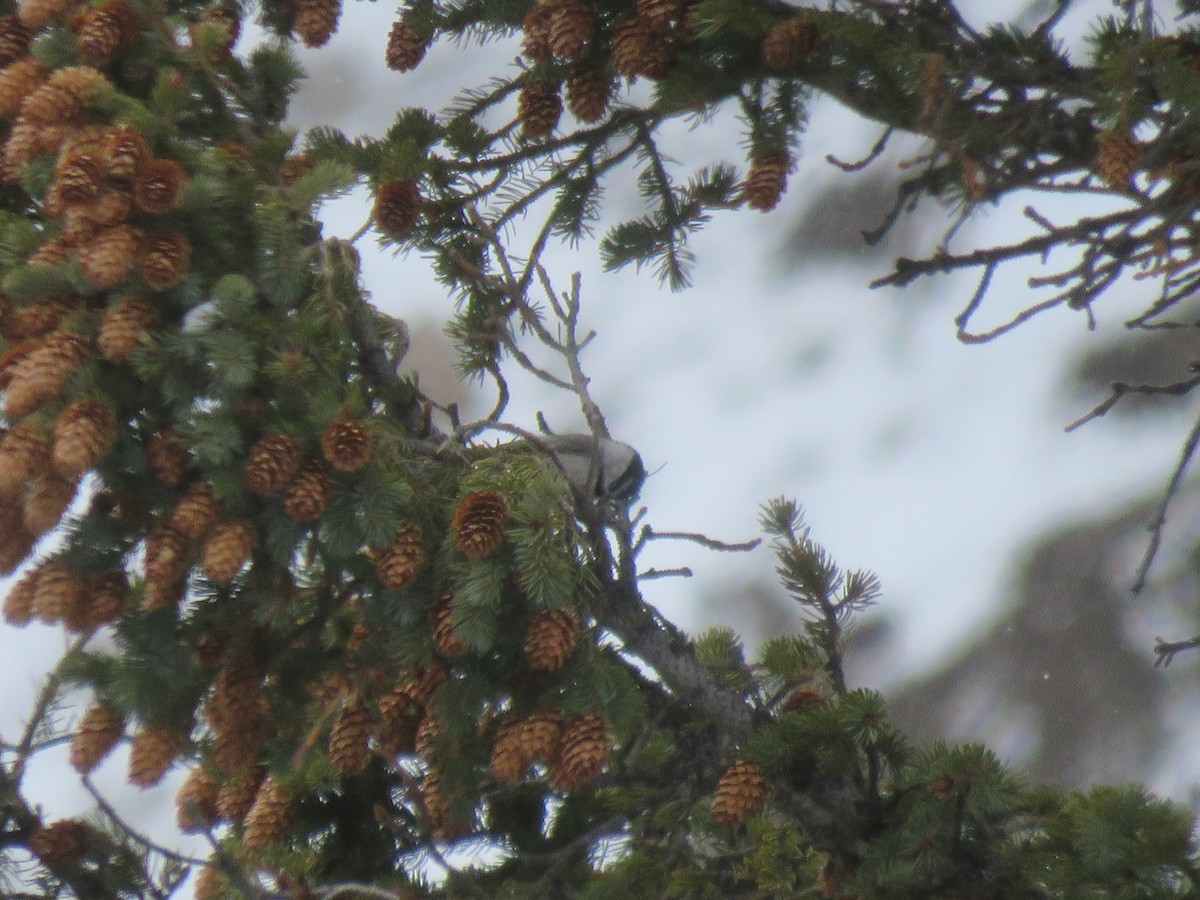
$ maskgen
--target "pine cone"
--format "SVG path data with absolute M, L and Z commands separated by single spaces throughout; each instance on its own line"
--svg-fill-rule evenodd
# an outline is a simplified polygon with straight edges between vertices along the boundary
M 41 133 L 40 125 L 19 121 L 10 130 L 3 147 L 3 153 L 0 157 L 0 181 L 14 185 L 19 183 L 29 164 L 41 153 L 39 144 Z M 51 265 L 55 264 L 38 261 L 35 265 Z
M 742 196 L 750 207 L 767 213 L 778 205 L 786 186 L 787 179 L 791 166 L 791 161 L 786 153 L 761 152 L 754 155 L 746 178 L 742 186 Z
M 48 564 L 41 567 L 33 593 L 32 604 L 32 611 L 35 617 L 48 624 L 54 624 L 68 618 L 74 619 L 77 609 L 82 605 L 84 585 L 82 577 L 77 573 L 57 564 Z
M 637 0 L 637 16 L 643 19 L 659 30 L 668 30 L 674 22 L 678 21 L 682 18 L 684 5 L 683 0 Z
M 579 62 L 586 54 L 596 29 L 596 13 L 592 6 L 581 0 L 558 0 L 550 5 L 551 13 L 549 19 L 549 44 L 552 54 L 570 62 Z
M 187 745 L 188 736 L 173 730 L 155 726 L 146 726 L 132 737 L 129 764 L 129 782 L 136 786 L 147 788 L 157 784 L 166 774 Z
M 452 608 L 453 594 L 444 594 L 431 608 L 429 612 L 430 627 L 433 631 L 438 648 L 443 655 L 451 658 L 465 655 L 470 651 L 470 647 L 455 634 L 452 619 Z
M 423 200 L 416 182 L 409 180 L 392 180 L 381 185 L 377 191 L 373 214 L 374 221 L 381 232 L 388 237 L 395 239 L 401 239 L 407 236 L 416 226 L 420 218 Z
M 531 761 L 539 761 L 549 766 L 555 766 L 560 760 L 565 722 L 560 711 L 553 709 L 542 709 L 525 718 L 521 723 L 520 739 L 523 746 L 523 753 Z
M 580 629 L 580 622 L 575 613 L 568 609 L 540 610 L 533 617 L 529 627 L 524 647 L 526 656 L 531 668 L 542 671 L 554 671 L 562 667 L 572 652 Z
M 70 741 L 69 759 L 72 767 L 82 775 L 90 774 L 118 743 L 124 732 L 124 724 L 121 718 L 104 705 L 97 705 L 90 708 L 84 715 Z
M 666 37 L 653 23 L 635 15 L 618 26 L 614 35 L 611 52 L 614 69 L 621 75 L 631 79 L 642 76 L 658 80 L 668 74 L 675 61 L 674 54 Z
M 26 559 L 33 547 L 36 539 L 23 527 L 21 506 L 0 504 L 0 574 L 6 575 L 11 573 Z
M 302 467 L 296 476 L 287 486 L 283 495 L 285 512 L 292 518 L 300 522 L 314 522 L 322 517 L 333 495 L 333 485 L 325 463 L 318 461 L 311 461 Z
M 159 308 L 143 295 L 131 295 L 113 304 L 106 312 L 98 333 L 97 343 L 104 358 L 115 363 L 128 363 L 138 346 L 142 343 L 150 329 L 159 321 Z
M 40 828 L 29 838 L 29 849 L 47 868 L 54 870 L 73 867 L 79 864 L 87 850 L 89 831 L 87 825 L 83 821 L 76 819 L 61 819 Z
M 424 565 L 425 557 L 422 535 L 416 527 L 404 522 L 398 528 L 396 537 L 391 546 L 376 557 L 375 564 L 381 581 L 387 588 L 406 588 L 413 584 Z
M 85 204 L 91 201 L 97 196 L 104 177 L 103 159 L 97 148 L 85 147 L 63 155 L 56 169 L 54 183 L 51 189 L 51 196 L 65 204 L 72 205 Z M 49 197 L 47 201 L 48 206 L 54 201 Z
M 1113 189 L 1126 190 L 1132 186 L 1140 161 L 1140 151 L 1138 145 L 1127 135 L 1117 134 L 1102 136 L 1097 141 L 1098 150 L 1095 165 L 1095 173 Z
M 270 496 L 282 490 L 298 473 L 303 461 L 300 444 L 295 438 L 280 434 L 272 434 L 261 439 L 251 448 L 246 465 L 246 484 L 249 490 L 262 496 Z
M 138 255 L 139 272 L 146 285 L 155 291 L 165 291 L 178 284 L 186 274 L 190 260 L 191 248 L 186 238 L 181 232 L 172 230 L 160 232 L 149 235 L 142 241 Z
M 32 351 L 15 365 L 5 395 L 5 413 L 11 421 L 23 418 L 49 400 L 57 396 L 68 377 L 84 362 L 87 352 L 87 342 L 83 336 L 72 332 L 59 332 L 50 337 L 41 347 Z
M 208 718 L 216 728 L 230 727 L 235 728 L 246 722 L 256 722 L 263 718 L 265 711 L 265 702 L 263 696 L 263 672 L 249 657 L 238 654 L 228 659 L 222 667 L 216 678 L 212 696 L 208 709 Z
M 6 67 L 24 57 L 28 51 L 32 36 L 32 32 L 26 28 L 14 17 L 0 17 L 0 68 Z
M 491 760 L 491 771 L 494 778 L 502 783 L 517 784 L 522 780 L 526 769 L 531 761 L 526 752 L 526 745 L 522 739 L 523 723 L 517 720 L 510 720 L 497 726 L 493 741 Z
M 207 482 L 197 482 L 190 486 L 173 510 L 168 520 L 168 525 L 190 540 L 199 540 L 220 516 L 221 508 L 213 493 L 212 485 Z
M 245 818 L 243 836 L 243 847 L 252 850 L 260 849 L 277 842 L 285 836 L 290 825 L 291 812 L 290 807 L 291 800 L 287 792 L 272 775 L 268 775 L 259 788 L 253 804 Z
M 21 117 L 34 124 L 45 125 L 69 124 L 79 117 L 100 91 L 109 85 L 108 80 L 95 68 L 88 66 L 74 66 L 55 70 L 48 81 L 27 96 L 20 110 Z
M 101 230 L 80 249 L 78 259 L 86 279 L 97 291 L 110 291 L 122 282 L 132 271 L 137 261 L 139 231 L 126 223 Z
M 219 816 L 217 805 L 217 799 L 219 787 L 215 778 L 202 767 L 198 767 L 189 774 L 176 794 L 176 818 L 180 831 L 184 833 L 193 833 L 206 831 L 217 823 Z
M 189 567 L 189 544 L 186 537 L 171 527 L 164 525 L 154 529 L 147 535 L 144 558 L 145 592 L 143 598 L 144 607 L 149 610 L 176 606 L 181 598 L 184 579 Z
M 149 146 L 144 137 L 131 125 L 118 125 L 107 130 L 101 142 L 106 177 L 112 181 L 125 183 L 133 181 L 138 171 L 152 156 Z
M 26 98 L 48 79 L 50 69 L 34 56 L 25 56 L 0 69 L 0 118 L 11 118 L 17 115 Z
M 451 842 L 460 838 L 469 832 L 469 827 L 464 823 L 451 821 L 451 805 L 439 772 L 431 769 L 423 778 L 419 790 L 421 801 L 426 813 L 431 834 L 436 841 Z
M 401 685 L 379 700 L 380 725 L 377 736 L 377 741 L 380 751 L 386 756 L 395 756 L 414 752 L 416 733 L 423 714 L 421 705 L 415 698 L 415 691 L 411 685 Z
M 415 735 L 414 746 L 415 751 L 427 761 L 432 761 L 444 732 L 444 727 L 438 717 L 432 711 L 427 711 L 419 724 Z
M 503 496 L 495 491 L 480 491 L 468 495 L 458 506 L 453 519 L 455 542 L 460 551 L 470 559 L 479 559 L 490 555 L 500 548 L 504 537 L 504 527 L 509 516 L 508 505 Z
M 330 423 L 326 428 L 321 439 L 322 450 L 325 458 L 336 470 L 347 472 L 359 471 L 370 462 L 373 452 L 371 432 L 361 421 L 347 419 L 342 419 Z
M 21 423 L 10 429 L 0 441 L 0 497 L 15 498 L 27 483 L 47 472 L 51 449 L 51 442 L 39 429 L 28 423 Z
M 341 0 L 298 0 L 294 29 L 305 45 L 311 48 L 323 47 L 330 39 L 337 29 L 338 21 L 342 11 Z
M 736 761 L 725 773 L 718 782 L 713 803 L 713 815 L 718 823 L 725 826 L 736 826 L 742 824 L 753 813 L 761 807 L 765 799 L 766 783 L 761 769 L 756 763 L 744 758 Z
M 587 68 L 579 68 L 572 73 L 566 84 L 566 93 L 568 107 L 575 118 L 584 123 L 594 123 L 600 121 L 607 111 L 614 86 L 613 80 L 603 70 Z
M 10 586 L 4 600 L 3 609 L 3 615 L 6 622 L 11 625 L 22 627 L 32 621 L 34 615 L 33 602 L 40 570 L 36 567 L 29 570 Z
M 393 24 L 389 34 L 385 58 L 387 67 L 392 70 L 405 73 L 415 68 L 423 59 L 430 42 L 430 36 L 423 35 L 401 18 Z
M 59 475 L 69 479 L 81 476 L 96 465 L 109 451 L 117 435 L 117 421 L 112 408 L 100 400 L 83 400 L 66 407 L 55 422 L 53 444 L 53 459 L 55 468 Z
M 82 59 L 93 66 L 102 67 L 108 64 L 121 46 L 131 35 L 136 25 L 136 18 L 132 9 L 122 0 L 106 0 L 82 13 L 73 30 L 78 34 L 77 49 Z
M 550 44 L 550 23 L 553 11 L 549 4 L 540 0 L 528 12 L 523 22 L 522 51 L 526 58 L 532 62 L 548 61 L 552 55 Z
M 252 807 L 256 796 L 265 776 L 265 768 L 261 766 L 254 766 L 240 773 L 221 785 L 217 798 L 217 810 L 221 819 L 232 822 L 241 822 Z
M 40 537 L 57 526 L 76 495 L 78 485 L 75 481 L 51 475 L 40 477 L 33 481 L 24 501 L 22 513 L 25 528 L 36 537 Z
M 762 56 L 765 66 L 774 71 L 785 71 L 791 69 L 817 49 L 820 37 L 819 26 L 802 14 L 776 25 L 768 33 L 762 43 Z
M 184 476 L 189 462 L 189 458 L 186 450 L 173 431 L 165 430 L 152 436 L 148 443 L 146 452 L 148 469 L 161 481 L 170 486 L 178 485 Z
M 13 341 L 23 341 L 27 339 L 43 337 L 56 329 L 66 317 L 76 312 L 81 308 L 77 298 L 68 296 L 50 296 L 40 298 L 36 301 L 12 313 L 4 322 L 3 331 L 5 337 Z
M 549 136 L 557 125 L 562 113 L 562 103 L 557 84 L 541 78 L 532 78 L 526 80 L 518 99 L 518 115 L 522 125 L 522 137 L 526 140 L 538 140 Z
M 17 9 L 17 18 L 22 25 L 32 32 L 36 33 L 58 16 L 75 5 L 76 0 L 20 0 Z
M 375 726 L 369 712 L 356 698 L 350 702 L 342 711 L 330 734 L 329 745 L 329 756 L 334 767 L 340 774 L 348 776 L 357 774 L 365 768 L 370 758 L 369 742 Z
M 87 623 L 85 631 L 95 630 L 118 619 L 128 606 L 130 590 L 125 573 L 115 572 L 107 574 L 92 576 L 87 580 L 85 608 Z
M 147 214 L 165 214 L 179 208 L 183 201 L 188 185 L 188 180 L 185 170 L 178 162 L 168 159 L 152 159 L 142 165 L 136 176 L 133 189 L 133 200 L 138 209 Z
M 194 884 L 194 900 L 227 900 L 231 895 L 227 880 L 223 874 L 219 863 L 214 859 L 201 867 Z
M 594 780 L 602 772 L 612 753 L 612 735 L 610 727 L 603 717 L 594 713 L 568 719 L 564 726 L 560 757 L 551 772 L 551 785 L 557 792 L 564 793 L 572 791 Z

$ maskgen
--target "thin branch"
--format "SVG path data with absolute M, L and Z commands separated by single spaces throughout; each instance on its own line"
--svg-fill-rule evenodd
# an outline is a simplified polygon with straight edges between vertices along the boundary
M 203 866 L 207 864 L 206 860 L 189 856 L 156 843 L 123 819 L 92 783 L 88 776 L 82 776 L 81 781 L 86 791 L 90 794 L 106 817 L 124 834 L 145 848 L 164 857 L 186 865 Z
M 1144 588 L 1149 569 L 1158 552 L 1169 506 L 1181 483 L 1186 469 L 1200 442 L 1200 418 L 1199 417 L 1185 440 L 1178 462 L 1172 474 L 1157 511 L 1154 521 L 1148 526 L 1151 534 L 1149 545 L 1137 570 L 1132 588 L 1133 593 L 1138 593 Z
M 674 531 L 655 531 L 649 524 L 642 527 L 642 537 L 639 544 L 652 540 L 677 540 L 693 542 L 712 550 L 727 552 L 748 552 L 759 546 L 763 541 L 759 538 L 737 543 L 723 542 L 698 533 Z
M 1116 382 L 1112 384 L 1110 396 L 1087 413 L 1065 427 L 1065 431 L 1071 432 L 1094 419 L 1103 416 L 1120 402 L 1126 395 L 1157 396 L 1183 396 L 1200 384 L 1200 373 L 1190 378 L 1167 385 L 1135 384 Z

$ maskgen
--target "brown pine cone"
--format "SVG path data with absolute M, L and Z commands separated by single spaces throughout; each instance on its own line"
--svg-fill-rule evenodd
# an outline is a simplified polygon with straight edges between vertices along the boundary
M 452 608 L 453 594 L 445 594 L 432 606 L 429 612 L 429 620 L 438 648 L 443 655 L 451 658 L 465 655 L 470 652 L 470 647 L 455 634 L 452 619 Z
M 48 78 L 50 69 L 36 57 L 25 56 L 0 69 L 0 118 L 11 118 L 17 115 L 26 98 Z
M 580 629 L 580 622 L 575 613 L 568 609 L 540 610 L 533 617 L 529 627 L 524 647 L 526 656 L 531 668 L 542 671 L 554 671 L 562 667 L 572 652 Z
M 221 508 L 213 493 L 212 485 L 207 482 L 197 482 L 190 486 L 173 509 L 168 520 L 168 525 L 190 540 L 199 540 L 220 516 Z
M 526 140 L 538 140 L 549 136 L 557 125 L 562 113 L 562 103 L 557 84 L 541 78 L 531 78 L 526 80 L 518 99 L 518 115 L 522 125 L 522 137 Z
M 377 191 L 373 214 L 373 218 L 380 231 L 389 238 L 401 239 L 407 236 L 416 226 L 420 218 L 423 200 L 416 182 L 411 180 L 392 180 L 382 184 Z
M 138 346 L 142 343 L 151 328 L 158 322 L 160 310 L 146 295 L 131 295 L 113 304 L 106 312 L 98 333 L 97 343 L 104 358 L 115 363 L 128 363 Z
M 527 59 L 533 62 L 548 61 L 552 55 L 550 44 L 550 25 L 553 12 L 551 4 L 538 0 L 526 15 L 523 23 L 522 52 Z
M 298 0 L 294 25 L 294 29 L 305 45 L 311 48 L 323 47 L 336 31 L 342 9 L 341 0 Z
M 576 789 L 594 780 L 602 772 L 612 754 L 612 733 L 607 721 L 600 715 L 594 713 L 568 719 L 564 726 L 560 756 L 551 773 L 551 785 L 558 792 L 565 793 Z
M 80 307 L 79 298 L 59 295 L 43 297 L 25 307 L 13 311 L 11 315 L 6 317 L 2 328 L 4 336 L 12 341 L 22 341 L 32 338 L 42 337 L 56 329 L 66 317 L 78 311 Z
M 176 818 L 180 831 L 184 833 L 193 833 L 206 831 L 216 824 L 219 818 L 217 799 L 219 787 L 215 778 L 202 767 L 196 767 L 187 777 L 176 794 Z
M 765 799 L 766 783 L 762 770 L 756 763 L 744 758 L 736 761 L 719 780 L 713 802 L 713 815 L 718 823 L 725 826 L 736 826 L 745 822 L 747 818 L 761 807 Z
M 373 452 L 371 431 L 360 421 L 349 419 L 340 419 L 329 424 L 323 433 L 321 440 L 322 451 L 326 460 L 337 470 L 347 472 L 359 471 L 370 462 Z
M 133 188 L 133 200 L 138 209 L 147 214 L 164 214 L 179 208 L 183 201 L 188 185 L 187 173 L 178 162 L 168 159 L 151 159 L 142 165 L 136 175 Z
M 0 157 L 0 179 L 5 183 L 14 185 L 20 182 L 28 166 L 41 152 L 39 144 L 41 133 L 41 126 L 19 120 L 10 130 L 3 146 L 3 151 Z M 35 265 L 52 265 L 57 264 L 44 262 L 40 260 Z
M 419 788 L 420 798 L 426 814 L 430 831 L 435 841 L 452 842 L 466 835 L 470 830 L 469 824 L 452 820 L 452 806 L 440 773 L 436 769 L 432 769 L 424 775 Z
M 132 34 L 137 24 L 134 12 L 123 0 L 104 0 L 99 5 L 92 7 L 82 14 L 73 26 L 78 36 L 77 50 L 84 61 L 94 66 L 102 67 L 108 64 L 121 46 Z
M 287 791 L 272 775 L 268 775 L 259 788 L 253 804 L 244 820 L 243 845 L 247 849 L 256 850 L 277 842 L 285 836 L 290 825 L 291 813 L 290 806 L 291 800 Z
M 66 407 L 55 422 L 53 442 L 53 459 L 55 470 L 64 478 L 77 478 L 93 468 L 109 451 L 117 435 L 117 420 L 111 407 L 99 400 L 83 400 Z
M 29 839 L 29 849 L 47 868 L 54 870 L 73 867 L 79 864 L 87 850 L 89 835 L 89 828 L 83 821 L 76 819 L 61 819 L 40 828 Z
M 188 466 L 189 460 L 187 452 L 174 431 L 168 429 L 157 433 L 149 440 L 146 451 L 148 469 L 161 481 L 170 486 L 178 485 L 183 478 Z
M 3 617 L 8 624 L 20 627 L 25 625 L 32 621 L 34 615 L 33 602 L 38 578 L 40 574 L 40 569 L 36 567 L 30 569 L 9 587 L 3 603 Z
M 95 290 L 109 291 L 118 286 L 132 271 L 137 261 L 140 232 L 126 223 L 101 230 L 80 249 L 78 258 L 85 277 Z
M 223 873 L 219 862 L 213 856 L 207 864 L 200 868 L 194 886 L 194 900 L 226 900 L 230 895 L 230 890 L 228 882 Z
M 532 758 L 527 755 L 525 743 L 522 739 L 523 723 L 518 720 L 511 720 L 498 725 L 493 740 L 491 759 L 491 771 L 494 778 L 498 781 L 509 784 L 516 784 L 521 781 Z
M 131 125 L 116 125 L 106 131 L 101 141 L 101 145 L 106 177 L 112 181 L 124 183 L 131 182 L 144 164 L 153 157 L 146 139 Z
M 218 792 L 217 801 L 217 810 L 221 819 L 232 822 L 241 822 L 246 816 L 253 804 L 259 788 L 265 776 L 265 768 L 261 766 L 253 766 L 222 784 Z
M 20 0 L 17 7 L 17 19 L 27 29 L 35 33 L 39 31 L 52 20 L 68 10 L 75 5 L 75 0 Z
M 31 424 L 21 423 L 10 429 L 0 441 L 0 497 L 15 498 L 28 482 L 47 473 L 52 446 L 47 436 Z
M 791 167 L 791 161 L 787 153 L 759 152 L 753 156 L 750 167 L 742 187 L 742 197 L 750 207 L 765 212 L 772 210 L 777 206 L 784 192 Z
M 557 0 L 549 5 L 550 9 L 548 41 L 552 54 L 570 62 L 579 62 L 586 55 L 596 29 L 596 14 L 594 8 L 582 0 Z
M 90 66 L 72 66 L 54 70 L 46 83 L 32 92 L 21 106 L 21 116 L 31 122 L 44 125 L 69 124 L 76 120 L 101 91 L 111 87 L 106 77 L 98 70 Z
M 11 421 L 23 418 L 49 400 L 57 396 L 66 380 L 84 361 L 87 355 L 87 341 L 83 336 L 72 332 L 58 332 L 50 337 L 44 344 L 24 357 L 14 366 L 4 399 L 5 413 Z
M 774 71 L 785 71 L 791 69 L 808 56 L 818 47 L 820 35 L 819 26 L 802 14 L 776 25 L 768 32 L 762 43 L 762 56 L 765 66 Z
M 285 512 L 292 518 L 300 522 L 314 522 L 322 517 L 333 495 L 333 484 L 325 464 L 320 461 L 310 461 L 304 465 L 285 489 L 283 495 Z
M 418 726 L 415 737 L 414 746 L 415 751 L 427 761 L 432 761 L 434 757 L 444 731 L 444 727 L 438 717 L 432 711 L 427 711 Z
M 207 717 L 217 729 L 225 726 L 236 727 L 245 722 L 254 722 L 262 719 L 265 712 L 265 701 L 263 695 L 263 671 L 248 656 L 237 654 L 226 660 L 215 680 L 213 694 L 208 707 Z
M 375 557 L 375 565 L 381 581 L 387 588 L 405 588 L 414 583 L 424 565 L 425 555 L 422 535 L 416 527 L 408 523 L 403 523 L 398 528 L 396 537 L 391 546 Z
M 452 524 L 456 544 L 460 551 L 470 559 L 479 559 L 490 555 L 498 549 L 503 542 L 505 525 L 509 516 L 508 504 L 502 494 L 494 491 L 480 491 L 468 495 L 457 507 Z
M 539 761 L 550 767 L 557 764 L 561 755 L 563 735 L 565 724 L 564 716 L 556 709 L 542 709 L 525 718 L 521 723 L 520 739 L 524 749 L 525 756 L 531 761 Z
M 85 146 L 64 154 L 56 169 L 54 182 L 47 200 L 47 206 L 56 201 L 69 205 L 87 204 L 97 196 L 104 177 L 104 162 L 98 147 Z
M 668 30 L 673 23 L 681 20 L 683 13 L 684 4 L 683 0 L 637 0 L 637 15 L 660 30 Z
M 84 715 L 70 740 L 69 758 L 71 766 L 82 775 L 90 774 L 112 750 L 120 740 L 124 732 L 124 723 L 120 717 L 103 705 L 97 705 L 90 708 Z
M 313 169 L 313 161 L 306 152 L 287 156 L 280 165 L 278 172 L 280 180 L 283 184 L 290 186 Z
M 401 685 L 379 700 L 380 726 L 376 737 L 380 752 L 388 756 L 395 756 L 414 752 L 416 733 L 423 715 L 421 704 L 415 698 L 415 691 L 412 685 Z
M 573 116 L 580 121 L 586 123 L 594 123 L 600 121 L 607 111 L 615 84 L 605 71 L 591 68 L 579 68 L 574 71 L 568 79 L 566 85 L 567 105 Z
M 33 593 L 32 610 L 34 616 L 47 624 L 54 624 L 70 617 L 74 619 L 77 609 L 83 602 L 84 581 L 78 573 L 57 564 L 46 564 L 41 567 Z
M 674 65 L 675 57 L 668 39 L 654 23 L 635 15 L 621 23 L 617 28 L 613 39 L 611 52 L 614 69 L 621 75 L 631 79 L 642 76 L 654 79 L 665 77 Z
M 26 55 L 32 38 L 32 32 L 26 28 L 14 17 L 0 17 L 0 68 L 8 66 Z
M 179 231 L 172 230 L 150 234 L 141 242 L 138 252 L 138 262 L 139 272 L 146 285 L 155 291 L 165 291 L 178 284 L 186 274 L 190 260 L 191 248 L 187 238 Z
M 1124 190 L 1131 188 L 1140 163 L 1140 151 L 1138 146 L 1129 136 L 1122 134 L 1110 134 L 1098 138 L 1095 173 L 1113 189 Z
M 421 62 L 425 55 L 430 42 L 430 36 L 424 35 L 400 18 L 392 25 L 389 35 L 385 57 L 387 67 L 393 71 L 404 72 L 412 70 Z
M 157 726 L 146 726 L 132 737 L 129 763 L 129 783 L 146 789 L 156 784 L 165 776 L 188 743 L 188 736 L 177 731 Z
M 35 538 L 24 527 L 22 520 L 22 511 L 20 506 L 0 503 L 0 574 L 11 574 L 28 556 L 35 542 Z
M 189 567 L 189 543 L 186 537 L 168 525 L 162 525 L 151 530 L 146 539 L 144 559 L 145 591 L 143 602 L 145 609 L 152 610 L 177 605 L 182 595 L 183 582 Z
M 365 768 L 370 758 L 369 742 L 375 727 L 369 712 L 357 698 L 346 705 L 330 733 L 329 744 L 329 757 L 334 767 L 340 774 L 348 776 L 357 774 Z
M 93 630 L 115 621 L 122 615 L 128 605 L 130 590 L 128 580 L 124 573 L 116 572 L 102 575 L 95 575 L 87 578 L 86 603 L 87 630 Z
M 246 484 L 249 490 L 262 496 L 268 496 L 278 493 L 297 475 L 303 462 L 301 447 L 296 439 L 284 434 L 272 434 L 261 439 L 250 450 L 246 464 Z
M 23 504 L 22 514 L 25 527 L 31 534 L 40 537 L 50 531 L 58 525 L 76 495 L 78 485 L 76 481 L 52 475 L 47 475 L 38 478 L 32 482 Z

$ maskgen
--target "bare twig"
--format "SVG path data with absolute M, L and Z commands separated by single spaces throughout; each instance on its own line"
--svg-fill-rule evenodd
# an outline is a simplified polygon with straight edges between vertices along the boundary
M 1181 483 L 1186 469 L 1200 442 L 1200 419 L 1198 419 L 1186 438 L 1177 464 L 1169 480 L 1153 522 L 1148 526 L 1151 535 L 1148 547 L 1137 569 L 1132 589 L 1135 594 L 1144 589 L 1149 569 L 1158 552 L 1169 506 Z

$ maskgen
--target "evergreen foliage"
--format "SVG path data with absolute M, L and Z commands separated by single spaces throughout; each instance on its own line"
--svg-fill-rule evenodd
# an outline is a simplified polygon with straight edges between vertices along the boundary
M 637 557 L 654 532 L 575 480 L 539 437 L 505 421 L 506 371 L 516 365 L 577 396 L 595 438 L 608 438 L 580 362 L 579 285 L 560 293 L 537 261 L 548 241 L 590 238 L 607 182 L 632 164 L 645 213 L 603 235 L 598 248 L 609 268 L 649 265 L 674 288 L 689 281 L 688 238 L 718 209 L 773 207 L 784 190 L 814 94 L 825 92 L 887 128 L 927 135 L 932 149 L 902 188 L 894 214 L 928 196 L 971 208 L 1010 191 L 1111 192 L 1129 202 L 1119 211 L 1044 232 L 1011 246 L 898 261 L 894 282 L 960 267 L 982 267 L 982 286 L 959 322 L 965 339 L 969 324 L 999 264 L 1070 244 L 1082 249 L 1078 266 L 1042 280 L 1056 292 L 1015 321 L 1056 304 L 1084 310 L 1130 266 L 1156 267 L 1164 288 L 1139 322 L 1156 323 L 1196 288 L 1194 134 L 1200 97 L 1200 44 L 1190 27 L 1159 38 L 1133 14 L 1097 23 L 1086 65 L 1071 63 L 1053 35 L 1067 2 L 1033 30 L 972 30 L 948 2 L 856 2 L 805 11 L 771 0 L 414 0 L 403 5 L 387 62 L 399 70 L 417 65 L 431 40 L 521 38 L 523 60 L 438 113 L 405 108 L 382 139 L 352 138 L 323 127 L 300 139 L 282 124 L 302 73 L 290 50 L 297 29 L 311 45 L 338 22 L 339 0 L 245 3 L 0 0 L 0 376 L 7 427 L 0 445 L 0 568 L 24 573 L 3 604 L 9 624 L 59 623 L 75 637 L 43 690 L 24 735 L 5 738 L 0 759 L 0 874 L 12 896 L 167 897 L 193 868 L 198 897 L 336 896 L 1005 898 L 1200 897 L 1191 816 L 1135 786 L 1068 795 L 1029 786 L 980 745 L 913 747 L 890 721 L 879 694 L 847 684 L 842 662 L 845 631 L 881 591 L 871 573 L 842 571 L 811 536 L 796 503 L 774 499 L 762 511 L 783 586 L 805 615 L 803 632 L 769 639 L 752 659 L 729 629 L 687 638 L 640 597 Z M 322 239 L 319 206 L 362 183 L 375 195 L 371 222 L 384 244 L 427 253 L 458 309 L 449 325 L 464 376 L 494 379 L 501 401 L 483 422 L 435 421 L 419 386 L 396 375 L 408 330 L 370 307 L 352 242 Z M 129 828 L 83 776 L 99 807 L 92 819 L 45 822 L 21 789 L 31 757 L 66 738 L 80 772 L 96 766 L 122 734 L 134 745 L 134 783 L 148 785 L 174 765 L 199 770 L 179 814 L 213 838 L 213 857 L 194 861 Z M 655 130 L 676 117 L 704 118 L 726 103 L 743 117 L 748 173 L 720 160 L 682 178 L 658 148 Z M 517 265 L 500 237 L 512 221 L 543 215 L 530 255 Z M 40 543 L 41 486 L 66 482 L 55 543 Z M 90 696 L 90 727 L 64 733 L 56 704 L 69 688 Z M 232 53 L 245 15 L 272 36 Z M 623 88 L 641 78 L 653 83 L 644 105 Z M 485 431 L 517 438 L 498 447 L 475 440 Z M 560 121 L 564 87 L 579 122 Z M 555 361 L 538 363 L 524 349 L 533 341 Z

